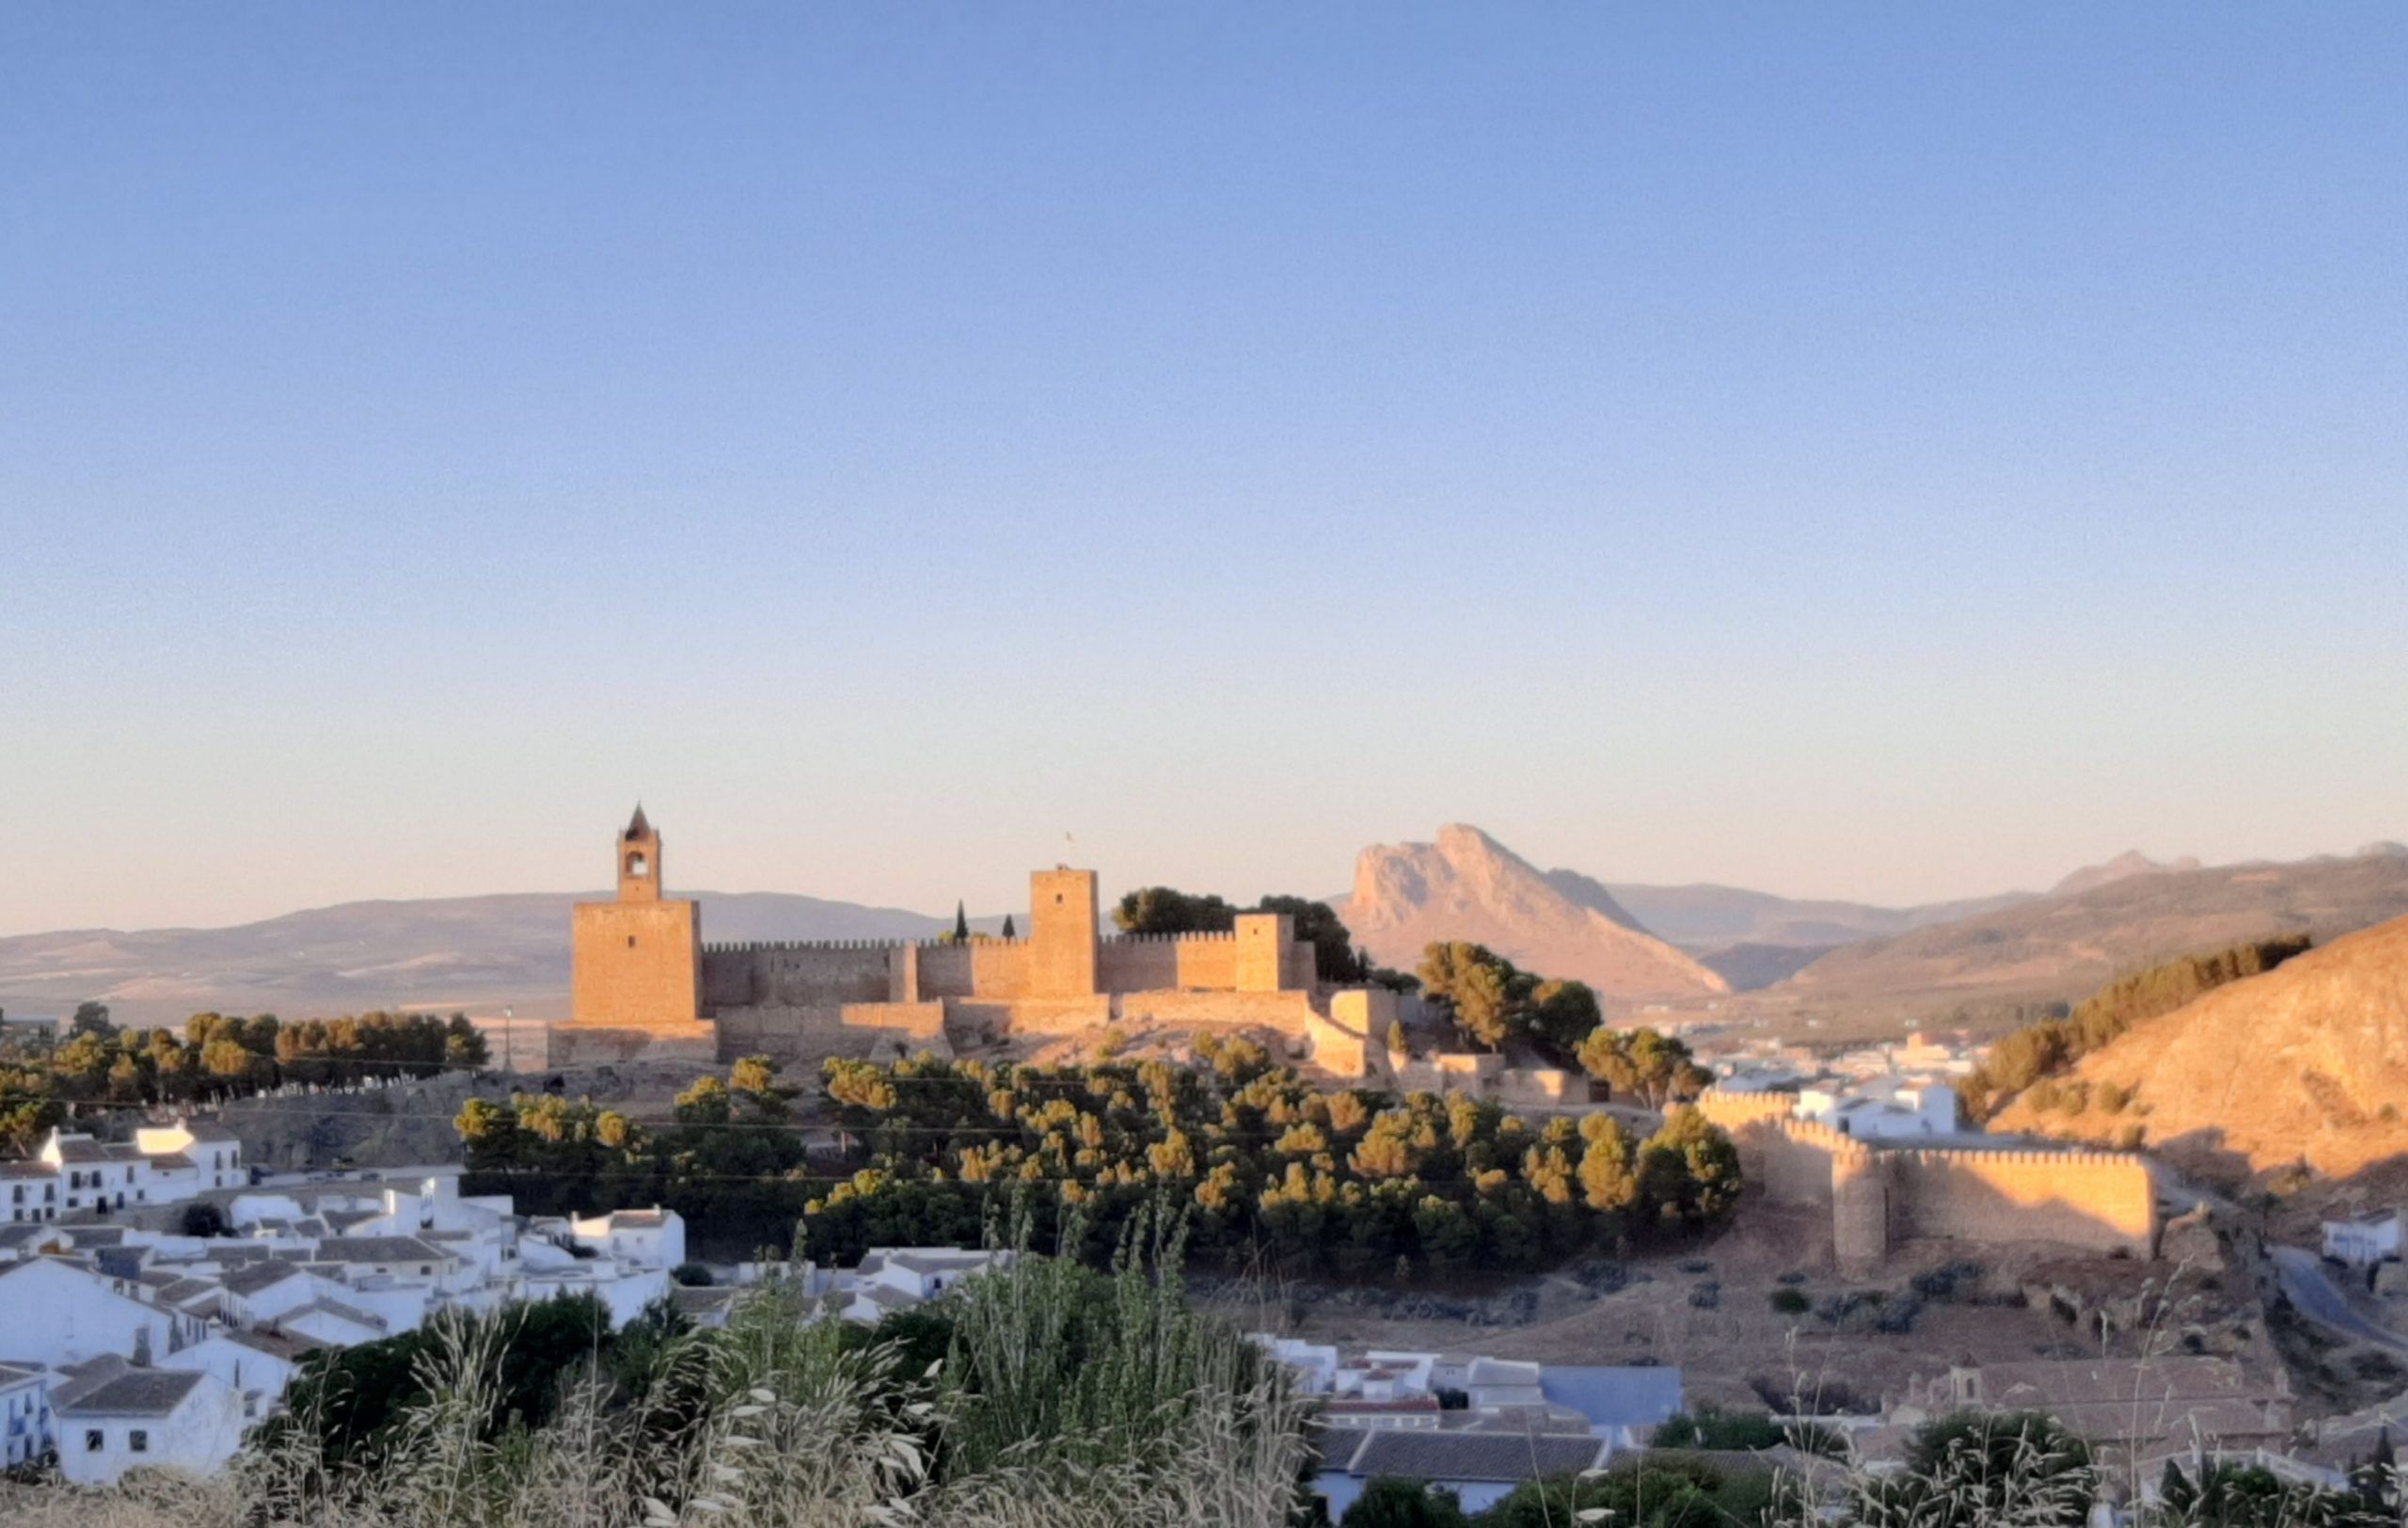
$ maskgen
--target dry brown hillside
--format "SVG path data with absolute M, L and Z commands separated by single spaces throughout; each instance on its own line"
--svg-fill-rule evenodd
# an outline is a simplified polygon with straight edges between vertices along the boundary
M 1992 1122 L 1992 1128 L 2109 1139 L 2136 1125 L 2147 1144 L 2226 1176 L 2242 1170 L 2262 1171 L 2302 1161 L 2337 1177 L 2408 1153 L 2408 920 L 2399 918 L 2297 957 L 2267 974 L 2217 989 L 2169 1014 L 2146 1022 L 2083 1059 L 2057 1090 L 2060 1099 L 2088 1093 L 2080 1113 L 2033 1106 L 2047 1095 L 2046 1085 L 2027 1090 Z M 2121 1092 L 2132 1100 L 2118 1110 L 2106 1109 Z
M 1528 971 L 1587 982 L 1604 997 L 1626 999 L 1698 996 L 1727 992 L 1725 980 L 1693 958 L 1623 918 L 1571 900 L 1534 867 L 1476 828 L 1458 824 L 1441 829 L 1435 843 L 1372 846 L 1358 857 L 1354 891 L 1339 911 L 1359 943 L 1382 963 L 1411 970 L 1431 941 L 1469 941 L 1486 945 Z

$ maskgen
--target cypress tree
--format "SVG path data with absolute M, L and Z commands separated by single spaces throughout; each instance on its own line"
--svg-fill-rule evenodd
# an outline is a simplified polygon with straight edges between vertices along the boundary
M 1015 924 L 1012 915 L 1007 914 L 1004 921 L 1001 931 L 1001 937 L 1008 941 L 1017 937 Z
M 968 942 L 970 935 L 970 929 L 967 921 L 965 904 L 958 899 L 956 923 L 954 931 L 954 937 L 957 942 Z

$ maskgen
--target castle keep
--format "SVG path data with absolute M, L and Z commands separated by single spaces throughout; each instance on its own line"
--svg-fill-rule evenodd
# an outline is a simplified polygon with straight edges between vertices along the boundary
M 2048 1241 L 2145 1257 L 2155 1256 L 2160 1231 L 2153 1185 L 2145 1160 L 2132 1154 L 2000 1147 L 1883 1148 L 1790 1114 L 1796 1097 L 1783 1093 L 1729 1093 L 1710 1089 L 1696 1101 L 1701 1112 L 1730 1135 L 1740 1154 L 1743 1175 L 1773 1202 L 1829 1209 L 1835 1255 L 1846 1267 L 1877 1266 L 1896 1240 L 1924 1237 L 1986 1242 Z
M 572 915 L 572 1022 L 554 1033 L 551 1064 L 668 1054 L 721 1060 L 763 1053 L 792 1063 L 832 1054 L 869 1055 L 882 1040 L 901 1049 L 943 1053 L 1011 1036 L 1071 1034 L 1111 1023 L 1240 1026 L 1274 1028 L 1324 1070 L 1360 1077 L 1393 1010 L 1386 994 L 1322 987 L 1311 945 L 1299 941 L 1288 915 L 1242 914 L 1231 931 L 1167 936 L 1102 936 L 1096 872 L 1062 867 L 1031 874 L 1029 936 L 960 941 L 703 944 L 698 903 L 662 895 L 659 837 L 640 808 L 617 841 L 617 899 L 577 905 Z

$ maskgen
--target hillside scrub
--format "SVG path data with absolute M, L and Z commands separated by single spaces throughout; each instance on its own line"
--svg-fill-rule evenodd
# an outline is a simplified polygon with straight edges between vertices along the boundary
M 2186 956 L 2114 980 L 2060 1018 L 2045 1019 L 2014 1031 L 1998 1041 L 1959 1090 L 1970 1117 L 1977 1122 L 1988 1120 L 2009 1097 L 2072 1068 L 2076 1062 L 2143 1022 L 2170 1013 L 2216 987 L 2269 971 L 2309 947 L 2309 938 L 2300 935 L 2242 943 L 2211 953 Z M 2053 1096 L 2042 1108 L 2063 1107 L 2069 1100 Z M 2119 1112 L 2129 1094 L 2108 1111 Z

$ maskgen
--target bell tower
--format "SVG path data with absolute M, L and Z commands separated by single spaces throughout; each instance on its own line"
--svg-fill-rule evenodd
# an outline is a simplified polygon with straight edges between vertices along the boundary
M 639 803 L 626 830 L 617 837 L 617 895 L 620 901 L 660 901 L 660 840 Z
M 661 887 L 661 840 L 640 804 L 616 839 L 616 896 L 611 899 L 577 902 L 572 911 L 571 1027 L 608 1027 L 661 1037 L 710 1040 L 714 1032 L 701 1019 L 701 938 L 699 904 L 691 899 L 667 898 Z

